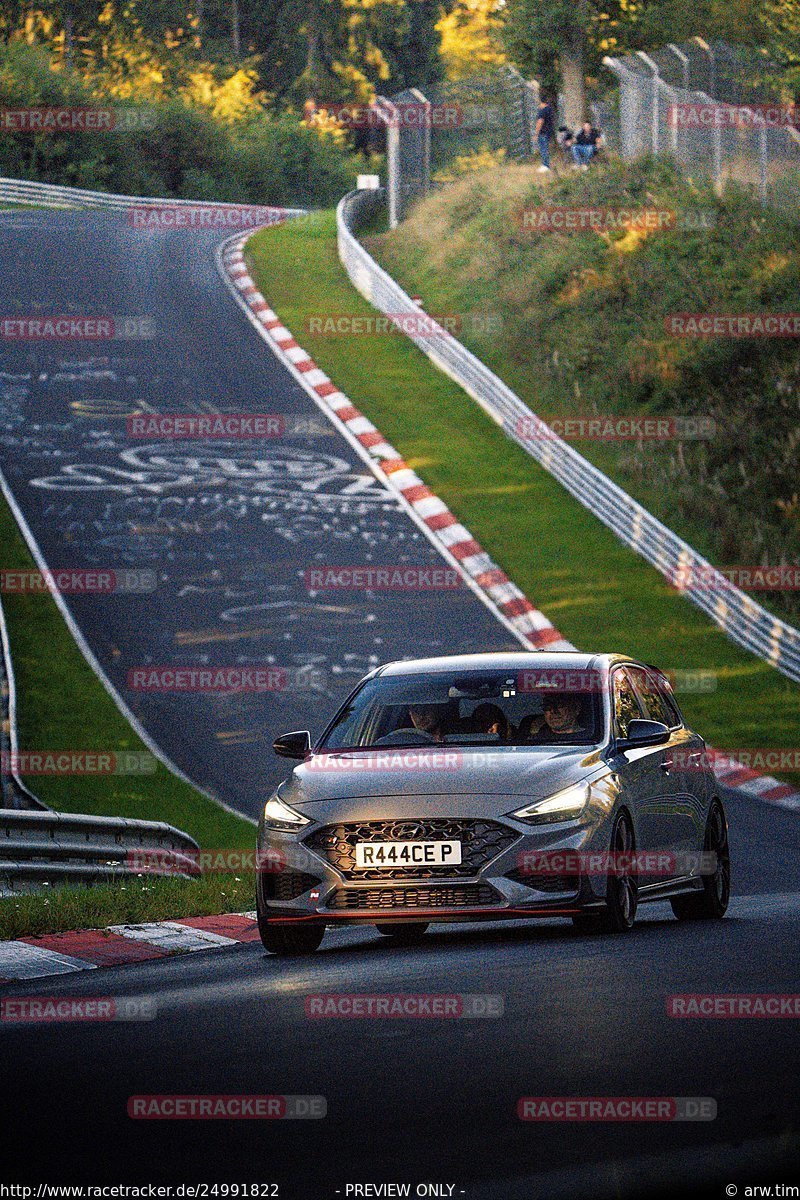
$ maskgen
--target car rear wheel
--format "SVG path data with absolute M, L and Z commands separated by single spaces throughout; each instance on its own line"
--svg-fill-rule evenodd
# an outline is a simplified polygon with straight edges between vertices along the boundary
M 638 886 L 636 876 L 629 870 L 621 868 L 608 876 L 606 902 L 604 908 L 595 913 L 588 912 L 576 914 L 572 919 L 574 926 L 582 932 L 619 933 L 628 931 L 634 924 L 638 903 Z M 631 855 L 634 850 L 634 839 L 632 826 L 628 813 L 622 812 L 616 817 L 611 838 L 611 852 L 614 856 Z
M 703 876 L 703 889 L 694 894 L 675 897 L 670 902 L 674 915 L 680 920 L 717 920 L 723 918 L 728 908 L 730 897 L 730 858 L 726 815 L 722 803 L 715 799 L 710 812 L 704 839 L 704 851 L 716 855 L 716 865 L 713 874 Z
M 263 946 L 270 953 L 281 956 L 292 956 L 310 954 L 317 950 L 323 939 L 325 931 L 324 925 L 309 924 L 305 925 L 274 925 L 265 920 L 259 911 L 258 918 L 258 927 Z
M 392 938 L 397 944 L 412 944 L 421 940 L 429 926 L 429 923 L 398 922 L 400 923 L 380 923 L 375 926 L 379 933 Z

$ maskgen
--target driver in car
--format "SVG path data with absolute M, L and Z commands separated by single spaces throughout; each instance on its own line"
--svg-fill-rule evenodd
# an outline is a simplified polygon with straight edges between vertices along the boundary
M 543 703 L 544 721 L 538 730 L 529 737 L 528 744 L 551 744 L 563 738 L 572 738 L 585 731 L 580 721 L 580 717 L 582 705 L 580 696 L 566 693 L 551 693 L 546 696 Z
M 443 713 L 434 705 L 409 706 L 409 715 L 414 728 L 430 737 L 435 741 L 444 742 L 445 731 L 443 727 Z

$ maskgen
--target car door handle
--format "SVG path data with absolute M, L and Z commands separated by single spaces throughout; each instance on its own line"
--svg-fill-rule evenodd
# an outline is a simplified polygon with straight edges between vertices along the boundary
M 663 773 L 668 774 L 673 766 L 673 760 L 668 760 L 660 762 L 660 768 Z

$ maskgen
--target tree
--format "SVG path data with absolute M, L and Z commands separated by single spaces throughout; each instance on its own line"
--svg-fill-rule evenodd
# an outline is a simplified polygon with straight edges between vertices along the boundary
M 539 80 L 545 93 L 553 94 L 560 87 L 564 94 L 567 124 L 575 127 L 582 122 L 586 113 L 586 88 L 585 81 L 587 70 L 597 62 L 611 22 L 626 10 L 625 0 L 617 0 L 609 13 L 610 5 L 591 0 L 508 0 L 504 37 L 510 56 L 524 73 L 532 74 Z
M 500 0 L 457 0 L 450 10 L 443 15 L 435 27 L 441 38 L 439 50 L 447 77 L 451 79 L 462 78 L 484 68 L 501 65 L 506 61 L 501 39 L 502 20 Z

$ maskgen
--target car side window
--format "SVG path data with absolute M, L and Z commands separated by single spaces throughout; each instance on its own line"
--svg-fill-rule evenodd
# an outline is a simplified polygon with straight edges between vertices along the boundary
M 633 719 L 641 718 L 642 711 L 634 689 L 624 669 L 618 669 L 613 676 L 613 695 L 615 727 L 617 736 L 623 738 L 627 737 L 629 723 Z
M 672 693 L 670 687 L 656 677 L 654 681 L 659 694 L 671 715 L 672 720 L 667 722 L 671 728 L 676 728 L 685 724 L 684 720 L 676 699 Z
M 654 678 L 648 671 L 638 668 L 631 668 L 629 672 L 642 705 L 647 719 L 661 722 L 669 728 L 675 725 L 674 716 L 658 688 Z

